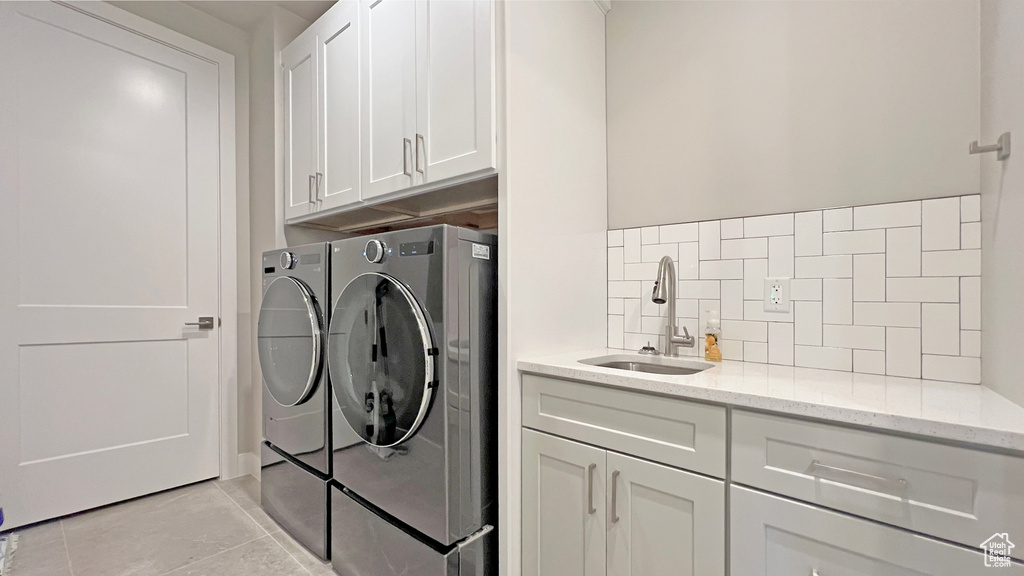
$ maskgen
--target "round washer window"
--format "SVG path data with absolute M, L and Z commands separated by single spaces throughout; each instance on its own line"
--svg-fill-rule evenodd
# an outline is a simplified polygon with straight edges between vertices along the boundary
M 335 305 L 330 326 L 328 362 L 334 393 L 346 421 L 363 440 L 375 446 L 394 446 L 405 441 L 415 433 L 425 417 L 429 408 L 434 384 L 434 348 L 424 313 L 412 293 L 400 282 L 386 274 L 366 273 L 355 278 L 344 288 Z
M 272 281 L 265 292 L 258 322 L 258 354 L 266 388 L 274 399 L 283 406 L 295 406 L 306 400 L 315 387 L 321 361 L 322 336 L 316 303 L 309 289 L 300 280 L 283 276 Z

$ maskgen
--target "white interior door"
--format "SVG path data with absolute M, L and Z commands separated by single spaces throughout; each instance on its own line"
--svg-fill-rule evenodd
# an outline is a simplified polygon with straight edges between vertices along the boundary
M 360 202 L 359 131 L 359 83 L 358 2 L 354 0 L 343 0 L 330 9 L 317 23 L 319 74 L 319 167 L 322 174 L 320 210 L 326 210 L 356 204 Z
M 0 5 L 0 240 L 7 256 L 0 284 L 0 475 L 9 528 L 216 476 L 218 472 L 218 328 L 208 331 L 184 325 L 202 316 L 218 317 L 220 153 L 217 65 L 75 8 L 47 2 L 4 3 Z

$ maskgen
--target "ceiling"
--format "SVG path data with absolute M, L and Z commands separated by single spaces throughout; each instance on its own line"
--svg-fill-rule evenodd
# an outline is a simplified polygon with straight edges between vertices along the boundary
M 276 5 L 312 23 L 336 2 L 332 0 L 279 0 L 275 1 L 257 0 L 233 0 L 229 1 L 217 0 L 190 0 L 183 3 L 199 10 L 229 24 L 246 31 L 252 31 L 258 22 Z

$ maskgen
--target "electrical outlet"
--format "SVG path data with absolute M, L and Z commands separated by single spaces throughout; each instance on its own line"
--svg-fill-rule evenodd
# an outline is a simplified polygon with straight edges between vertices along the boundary
M 764 312 L 774 312 L 787 313 L 791 310 L 790 289 L 790 278 L 765 278 L 764 285 Z

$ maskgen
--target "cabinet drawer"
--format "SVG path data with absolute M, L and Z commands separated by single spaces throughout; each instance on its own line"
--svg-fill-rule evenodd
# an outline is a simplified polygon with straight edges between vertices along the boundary
M 876 575 L 883 576 L 981 576 L 994 573 L 986 564 L 983 553 L 809 505 L 735 486 L 731 490 L 731 519 L 730 526 L 731 574 L 747 576 L 810 575 L 833 576 Z M 1019 576 L 1024 574 L 1024 566 L 1014 563 L 995 573 Z
M 1024 459 L 867 431 L 735 410 L 732 422 L 732 481 L 976 547 L 995 533 L 1024 534 Z M 1024 545 L 1013 553 L 1019 558 L 1024 552 Z
M 630 391 L 527 374 L 523 374 L 523 425 L 651 460 L 721 478 L 725 477 L 726 408 Z

